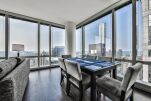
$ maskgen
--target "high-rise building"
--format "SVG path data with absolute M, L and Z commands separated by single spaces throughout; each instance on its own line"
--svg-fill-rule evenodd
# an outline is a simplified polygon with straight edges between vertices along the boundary
M 105 45 L 106 44 L 100 43 L 96 44 L 89 44 L 89 53 L 101 56 L 105 56 L 106 52 Z
M 106 40 L 105 42 L 106 37 L 105 39 L 106 35 L 106 23 L 100 23 L 99 27 L 99 31 L 100 41 L 102 44 L 105 44 Z
M 151 48 L 151 0 L 142 0 L 142 7 L 143 23 L 143 61 L 150 61 L 151 59 L 151 54 L 150 56 Z M 150 82 L 151 82 L 151 66 L 147 65 L 144 65 L 143 68 L 143 81 Z
M 121 58 L 123 55 L 123 50 L 121 49 L 120 48 L 117 52 L 117 58 Z
M 52 49 L 52 56 L 57 57 L 59 57 L 64 54 L 65 50 L 65 47 L 63 46 L 54 46 L 56 47 Z

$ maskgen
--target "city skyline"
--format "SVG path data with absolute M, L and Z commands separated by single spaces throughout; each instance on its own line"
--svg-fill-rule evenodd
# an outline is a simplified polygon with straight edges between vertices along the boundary
M 97 50 L 98 54 L 104 56 L 111 56 L 112 52 L 112 16 L 113 15 L 109 14 L 89 24 L 84 26 L 85 35 L 84 44 L 85 42 L 84 52 L 87 54 L 91 54 L 91 50 L 94 51 L 92 50 Z M 26 21 L 11 18 L 9 19 L 10 23 L 10 25 L 9 32 L 10 30 L 9 43 L 9 57 L 13 57 L 17 56 L 17 52 L 15 52 L 11 51 L 12 45 L 13 44 L 24 44 L 25 48 L 25 52 L 21 52 L 21 56 L 37 56 L 36 60 L 32 59 L 34 66 L 34 62 L 37 66 L 38 59 L 37 61 L 38 55 L 38 25 L 39 24 Z M 116 53 L 116 58 L 124 58 L 130 60 L 132 59 L 132 4 L 131 4 L 119 9 L 115 11 L 116 27 L 116 50 L 115 55 Z M 54 59 L 56 62 L 56 57 L 60 57 L 61 55 L 65 53 L 65 29 L 55 28 L 57 27 L 51 27 L 51 38 L 50 40 L 49 30 L 49 26 L 44 25 L 40 25 L 40 56 L 45 56 L 45 55 L 49 56 L 49 48 L 51 52 L 52 61 Z M 151 60 L 147 54 L 149 50 L 148 46 L 145 46 L 148 48 L 143 47 L 147 44 L 143 41 L 145 40 L 146 42 L 146 33 L 143 33 L 143 11 L 140 2 L 137 2 L 137 59 L 146 61 L 147 60 Z M 0 57 L 5 57 L 5 18 L 1 16 L 0 17 L 0 38 L 1 36 L 0 45 Z M 82 55 L 82 30 L 77 30 L 76 37 L 77 37 L 76 41 L 78 41 L 76 45 L 76 53 L 78 56 Z M 99 44 L 103 44 L 104 42 L 104 47 L 97 45 L 103 49 L 91 49 L 89 45 Z M 123 63 L 122 65 L 126 67 L 127 67 L 132 64 L 128 63 Z M 48 61 L 48 60 L 44 58 L 42 60 L 41 58 L 43 64 L 48 63 L 43 61 Z M 121 73 L 124 73 L 124 69 L 120 69 Z M 147 43 L 150 42 L 150 37 L 148 41 L 147 39 Z M 145 80 L 147 78 L 148 80 L 148 76 L 145 76 Z M 148 25 L 151 26 L 149 21 Z M 150 15 L 148 19 L 151 19 Z M 51 40 L 51 45 L 49 44 Z M 100 50 L 104 52 L 101 53 Z M 58 48 L 61 47 L 63 48 Z

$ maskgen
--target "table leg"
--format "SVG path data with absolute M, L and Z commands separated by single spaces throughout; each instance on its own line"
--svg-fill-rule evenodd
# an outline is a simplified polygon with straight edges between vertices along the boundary
M 96 75 L 92 74 L 91 77 L 91 101 L 96 101 Z
M 117 68 L 113 69 L 113 78 L 115 78 L 116 80 L 117 75 L 116 77 L 117 73 L 117 70 L 115 69 Z

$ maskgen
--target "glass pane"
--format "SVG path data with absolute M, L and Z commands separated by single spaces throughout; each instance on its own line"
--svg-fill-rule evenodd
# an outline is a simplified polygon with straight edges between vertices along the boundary
M 1 16 L 0 17 L 0 58 L 5 58 L 5 17 Z
M 38 66 L 38 57 L 34 57 L 36 58 L 27 58 L 30 59 L 30 68 L 37 68 Z
M 0 59 L 0 62 L 4 60 L 5 59 Z
M 148 27 L 146 25 L 143 27 L 143 23 L 142 8 L 142 4 L 140 0 L 137 2 L 137 60 L 143 60 L 143 53 L 144 55 L 143 48 L 144 44 L 145 46 L 144 42 L 148 40 L 144 40 L 144 36 L 143 29 L 144 27 Z
M 117 76 L 121 78 L 123 78 L 128 67 L 132 65 L 131 63 L 127 62 L 120 62 L 120 65 L 118 65 L 117 70 Z
M 19 44 L 24 45 L 24 50 L 19 52 L 20 54 L 18 55 L 23 56 L 38 56 L 38 40 L 37 42 L 38 35 L 37 37 L 38 33 L 37 35 L 38 31 L 38 24 L 26 21 L 10 18 L 9 21 L 10 19 L 10 44 L 9 49 L 10 49 L 9 53 L 9 57 L 15 57 L 17 56 L 17 52 L 12 50 L 12 45 L 15 44 Z M 37 66 L 37 64 L 38 62 L 36 58 L 36 60 L 35 59 L 31 59 L 31 68 Z M 34 61 L 37 61 L 37 62 L 36 62 Z
M 82 55 L 82 28 L 80 28 L 76 30 L 76 56 L 79 57 Z
M 143 65 L 143 68 L 140 73 L 138 79 L 139 80 L 146 82 L 151 83 L 151 65 Z
M 132 5 L 127 5 L 129 6 L 126 6 L 116 11 L 116 57 L 119 58 L 131 59 L 132 57 Z
M 40 66 L 49 66 L 50 65 L 50 61 L 49 57 L 40 57 L 39 62 L 40 60 Z
M 58 57 L 62 56 L 61 55 L 65 54 L 65 30 L 60 28 L 52 27 L 51 30 L 51 35 L 52 33 L 51 38 L 51 64 L 57 64 L 58 62 Z
M 40 66 L 48 66 L 49 64 L 49 26 L 44 25 L 40 25 L 40 60 L 39 58 L 40 62 Z
M 112 18 L 111 14 L 108 15 L 103 17 L 94 22 L 91 23 L 85 26 L 85 54 L 91 54 L 103 56 L 111 56 L 112 54 L 112 49 L 111 51 L 112 47 Z
M 137 78 L 137 80 L 145 81 L 146 82 L 150 82 L 151 84 L 151 66 L 147 65 L 143 65 L 143 68 L 140 72 Z M 131 66 L 132 66 L 132 64 L 127 62 L 119 62 L 122 64 L 118 66 L 117 69 L 117 75 L 121 80 L 123 78 L 125 74 L 128 67 Z

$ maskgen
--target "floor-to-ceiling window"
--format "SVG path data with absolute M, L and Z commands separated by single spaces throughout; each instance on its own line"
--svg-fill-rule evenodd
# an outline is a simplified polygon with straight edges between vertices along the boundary
M 30 22 L 17 19 L 11 18 L 9 18 L 9 25 L 10 23 L 9 32 L 9 57 L 16 57 L 17 55 L 17 51 L 13 51 L 12 48 L 13 44 L 19 44 L 24 46 L 24 50 L 19 52 L 20 54 L 18 55 L 28 57 L 30 58 L 30 66 L 31 68 L 38 67 L 38 33 L 37 35 L 38 31 L 38 25 L 39 24 Z
M 49 66 L 50 65 L 49 56 L 50 55 L 49 52 L 49 48 L 50 44 L 49 46 L 50 41 L 49 43 L 50 36 L 49 33 L 49 26 L 45 25 L 40 25 L 40 55 L 39 62 L 40 66 Z
M 116 57 L 119 58 L 131 59 L 132 55 L 132 5 L 128 5 L 128 6 L 122 8 L 116 11 Z
M 4 16 L 0 16 L 0 61 L 5 58 L 5 17 Z
M 78 57 L 82 56 L 82 28 L 80 28 L 76 30 L 76 56 Z
M 61 57 L 61 55 L 65 54 L 65 29 L 55 27 L 51 27 L 51 64 L 58 64 L 58 57 Z
M 132 4 L 128 5 L 124 7 L 117 10 L 116 11 L 115 13 L 116 17 L 116 30 L 115 28 L 116 32 L 116 58 L 121 59 L 131 60 L 132 58 L 132 5 L 130 5 Z M 127 68 L 125 68 L 131 65 L 131 63 L 125 62 L 121 62 L 121 64 L 118 69 L 118 75 L 123 76 Z
M 112 56 L 112 18 L 111 14 L 109 14 L 89 24 L 84 27 L 85 33 L 85 54 L 90 54 L 102 56 Z
M 38 19 L 32 19 L 24 17 L 19 17 L 15 15 L 0 14 L 0 61 L 1 61 L 8 58 L 17 57 L 22 57 L 30 59 L 30 68 L 35 70 L 36 69 L 40 67 L 48 67 L 52 64 L 56 64 L 58 63 L 57 60 L 61 55 L 65 54 L 65 30 L 63 25 L 55 25 L 55 23 L 53 24 L 37 20 Z M 52 58 L 52 63 L 51 61 Z M 52 34 L 52 38 L 51 36 Z

